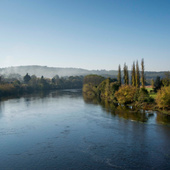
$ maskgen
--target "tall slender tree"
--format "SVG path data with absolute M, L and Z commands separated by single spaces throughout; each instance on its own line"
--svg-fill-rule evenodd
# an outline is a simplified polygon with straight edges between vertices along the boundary
M 145 82 L 144 69 L 144 59 L 142 59 L 141 64 L 141 70 L 142 68 L 141 73 L 141 80 L 142 88 L 145 88 Z
M 126 69 L 127 73 L 126 71 L 127 81 L 127 85 L 129 85 L 129 77 L 128 66 L 126 66 Z
M 136 78 L 135 73 L 136 75 L 135 66 L 135 62 L 133 62 L 131 76 L 132 86 L 136 86 Z
M 129 79 L 128 68 L 125 62 L 124 67 L 124 84 L 128 85 L 129 83 Z
M 121 66 L 119 64 L 118 71 L 118 77 L 117 77 L 119 85 L 121 86 Z
M 154 80 L 152 79 L 151 81 L 152 89 L 154 89 Z
M 124 84 L 126 84 L 126 64 L 125 62 L 123 70 L 124 74 L 123 78 L 124 80 Z
M 139 69 L 138 60 L 136 63 L 136 87 L 139 88 L 140 86 L 140 76 Z

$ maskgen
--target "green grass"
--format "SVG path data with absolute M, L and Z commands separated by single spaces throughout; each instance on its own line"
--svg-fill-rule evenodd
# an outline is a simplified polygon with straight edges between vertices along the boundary
M 151 96 L 150 97 L 154 98 L 155 99 L 157 95 L 157 93 L 153 93 L 149 95 Z
M 150 96 L 151 97 L 155 99 L 157 95 L 158 94 L 154 92 L 150 93 L 151 89 L 152 90 L 154 89 L 151 87 L 146 87 L 147 91 L 149 92 Z
M 146 87 L 146 88 L 148 91 L 149 92 L 154 89 L 151 87 Z

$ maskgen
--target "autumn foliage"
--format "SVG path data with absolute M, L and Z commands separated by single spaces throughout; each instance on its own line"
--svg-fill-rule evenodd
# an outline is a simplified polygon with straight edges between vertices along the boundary
M 137 89 L 136 87 L 129 85 L 123 85 L 123 87 L 122 85 L 116 93 L 115 92 L 115 96 L 117 99 L 119 104 L 125 104 L 134 102 L 134 97 L 136 93 Z
M 158 91 L 156 98 L 156 101 L 159 108 L 164 108 L 162 109 L 167 108 L 169 108 L 170 106 L 170 86 L 166 86 L 168 87 L 163 87 L 159 90 Z

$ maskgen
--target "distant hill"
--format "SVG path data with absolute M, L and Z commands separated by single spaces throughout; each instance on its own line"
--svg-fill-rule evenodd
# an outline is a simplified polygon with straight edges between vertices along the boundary
M 27 72 L 30 75 L 36 75 L 37 77 L 41 77 L 42 75 L 47 78 L 51 78 L 57 75 L 61 77 L 68 76 L 80 76 L 80 75 L 84 76 L 90 74 L 94 74 L 101 75 L 105 77 L 117 78 L 117 71 L 115 70 L 108 70 L 110 71 L 104 70 L 89 70 L 78 68 L 67 68 L 51 67 L 43 66 L 33 65 L 31 66 L 20 66 L 14 67 L 0 68 L 0 75 L 13 75 L 18 74 L 22 76 L 26 75 Z M 155 80 L 156 76 L 160 76 L 161 78 L 164 76 L 164 72 L 151 72 L 145 71 L 146 79 L 150 80 L 150 79 L 154 78 Z M 130 76 L 130 71 L 129 74 Z M 123 76 L 123 73 L 122 74 Z

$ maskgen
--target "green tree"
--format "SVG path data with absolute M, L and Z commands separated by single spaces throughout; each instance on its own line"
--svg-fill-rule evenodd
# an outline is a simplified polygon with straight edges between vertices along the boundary
M 144 59 L 142 59 L 141 64 L 141 70 L 142 68 L 141 73 L 141 80 L 142 88 L 145 88 L 145 82 L 144 69 Z
M 154 80 L 152 78 L 151 83 L 152 89 L 154 89 Z
M 134 102 L 134 98 L 136 93 L 137 88 L 133 86 L 127 85 L 123 85 L 125 86 L 121 86 L 117 92 L 115 92 L 115 97 L 117 98 L 118 102 L 118 103 L 122 104 L 126 104 Z
M 126 66 L 127 68 L 127 85 L 129 85 L 129 77 L 128 66 Z
M 97 87 L 93 85 L 90 83 L 88 84 L 84 84 L 83 87 L 82 91 L 83 89 L 83 94 L 86 94 L 86 96 L 91 98 L 92 96 L 92 98 L 98 95 L 97 92 Z
M 118 82 L 113 82 L 113 80 L 109 78 L 107 78 L 107 79 L 101 82 L 97 88 L 97 92 L 99 97 L 104 98 L 110 99 L 114 99 L 114 95 L 115 91 L 117 91 L 120 85 L 119 86 Z
M 140 76 L 139 69 L 138 60 L 136 63 L 136 87 L 139 88 L 140 86 Z
M 140 88 L 139 93 L 138 100 L 140 103 L 147 102 L 150 100 L 148 91 L 144 88 Z
M 129 84 L 129 79 L 128 68 L 125 62 L 124 67 L 124 84 L 127 85 Z
M 158 89 L 159 90 L 161 88 L 162 84 L 162 82 L 159 76 L 157 76 L 157 77 L 154 84 L 154 90 L 156 93 Z
M 135 68 L 135 63 L 133 62 L 132 70 L 131 75 L 132 86 L 136 86 L 136 82 L 135 71 L 136 73 Z
M 34 75 L 32 75 L 31 78 L 30 82 L 29 80 L 29 85 L 33 87 L 32 88 L 36 89 L 38 85 L 38 78 Z
M 89 84 L 89 83 L 95 86 L 98 86 L 104 79 L 105 81 L 105 78 L 101 76 L 97 75 L 88 75 L 84 77 L 83 84 Z
M 119 85 L 121 86 L 121 66 L 119 64 L 118 71 L 118 77 L 117 77 Z
M 30 75 L 28 75 L 28 72 L 24 77 L 24 81 L 27 85 L 28 83 L 31 79 Z
M 163 86 L 169 86 L 170 84 L 170 71 L 166 72 L 165 73 L 165 78 L 162 79 L 162 82 Z
M 56 75 L 52 78 L 52 83 L 55 84 L 57 84 L 58 79 L 59 81 L 59 77 L 60 76 Z
M 162 109 L 169 108 L 170 108 L 170 86 L 165 86 L 167 87 L 162 87 L 158 92 L 156 98 L 156 102 L 159 108 L 164 108 Z

